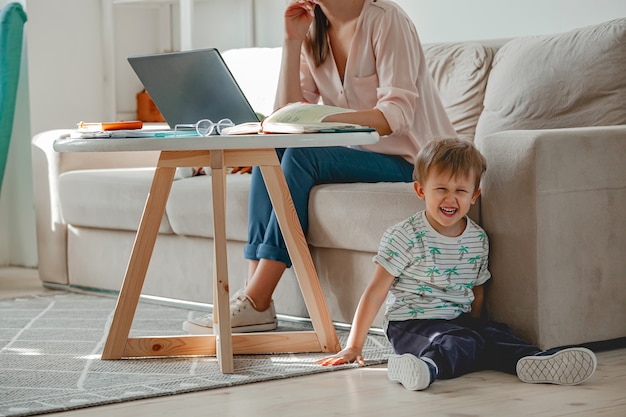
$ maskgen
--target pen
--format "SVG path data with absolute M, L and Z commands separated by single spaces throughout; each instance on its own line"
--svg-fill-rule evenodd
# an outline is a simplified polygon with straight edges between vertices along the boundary
M 139 121 L 123 121 L 113 122 L 91 123 L 81 121 L 77 125 L 79 129 L 108 131 L 109 130 L 124 130 L 141 129 L 143 126 L 143 122 Z

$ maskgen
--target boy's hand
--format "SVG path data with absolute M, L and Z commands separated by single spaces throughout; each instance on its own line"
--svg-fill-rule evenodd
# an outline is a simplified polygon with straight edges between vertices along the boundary
M 325 366 L 334 366 L 354 362 L 356 361 L 359 365 L 364 365 L 364 359 L 361 350 L 359 349 L 349 347 L 336 354 L 316 361 L 316 363 Z

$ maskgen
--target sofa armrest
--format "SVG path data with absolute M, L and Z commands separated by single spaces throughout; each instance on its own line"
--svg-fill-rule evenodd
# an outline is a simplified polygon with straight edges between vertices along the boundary
M 623 274 L 626 269 L 626 219 L 623 208 L 626 204 L 626 126 L 615 126 L 526 131 L 510 131 L 495 133 L 476 142 L 485 156 L 488 166 L 482 187 L 481 210 L 482 223 L 491 240 L 490 268 L 493 276 L 487 304 L 490 318 L 508 323 L 519 335 L 543 348 L 554 346 L 612 339 L 626 336 L 626 324 L 614 317 L 626 317 L 626 281 Z
M 56 130 L 39 134 L 33 137 L 31 147 L 36 225 L 39 276 L 42 281 L 68 284 L 67 255 L 67 229 L 62 219 L 58 191 L 58 182 L 60 162 L 60 154 L 52 150 L 53 140 L 68 131 Z
M 58 153 L 53 148 L 54 140 L 71 131 L 68 130 L 52 130 L 35 135 L 31 143 L 33 176 L 35 199 L 37 241 L 39 274 L 42 281 L 68 284 L 67 255 L 67 227 L 63 219 L 58 192 L 58 184 L 59 176 L 64 172 L 83 169 L 98 169 L 155 166 L 158 158 L 158 152 L 104 152 Z

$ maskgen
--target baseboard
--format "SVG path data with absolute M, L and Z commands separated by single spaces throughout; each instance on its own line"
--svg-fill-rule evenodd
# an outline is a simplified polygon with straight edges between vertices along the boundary
M 213 312 L 213 305 L 209 303 L 203 303 L 142 294 L 139 298 L 143 301 L 160 305 L 193 310 Z M 115 298 L 119 295 L 119 291 L 96 288 L 67 284 L 62 284 L 47 282 L 43 282 L 43 286 L 50 289 L 79 293 L 106 296 Z M 310 324 L 311 320 L 307 318 L 281 314 L 277 314 L 277 319 L 285 321 Z M 349 331 L 352 324 L 339 322 L 333 322 L 334 328 Z M 369 330 L 371 334 L 384 335 L 383 329 L 374 327 Z

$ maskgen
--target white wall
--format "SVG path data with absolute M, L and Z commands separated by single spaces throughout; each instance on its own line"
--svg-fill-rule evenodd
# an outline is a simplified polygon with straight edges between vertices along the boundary
M 172 48 L 180 45 L 177 6 L 172 6 L 168 25 L 153 7 L 117 6 L 113 19 L 115 23 L 113 46 L 115 57 L 111 63 L 104 58 L 107 44 L 103 29 L 103 10 L 109 0 L 20 0 L 25 3 L 28 16 L 27 29 L 27 62 L 22 68 L 17 115 L 5 180 L 0 197 L 0 265 L 36 265 L 36 258 L 30 153 L 30 135 L 49 129 L 71 127 L 80 120 L 95 121 L 106 119 L 111 113 L 110 106 L 122 113 L 133 112 L 134 95 L 139 87 L 125 61 L 126 55 L 159 52 L 163 45 L 163 27 L 173 28 Z M 626 0 L 397 0 L 415 22 L 423 43 L 447 41 L 497 38 L 554 33 L 626 16 Z M 282 39 L 282 12 L 287 0 L 196 0 L 193 21 L 193 48 L 213 46 L 223 49 L 250 46 L 251 41 L 258 46 L 280 46 Z M 254 10 L 255 31 L 250 31 L 246 26 Z M 113 77 L 106 74 L 109 67 L 114 67 Z M 107 103 L 107 97 L 114 97 L 114 104 Z M 9 0 L 0 0 L 1 6 Z
M 626 1 L 622 0 L 417 0 L 396 0 L 408 13 L 417 26 L 421 41 L 425 43 L 449 41 L 486 39 L 557 33 L 626 16 Z

